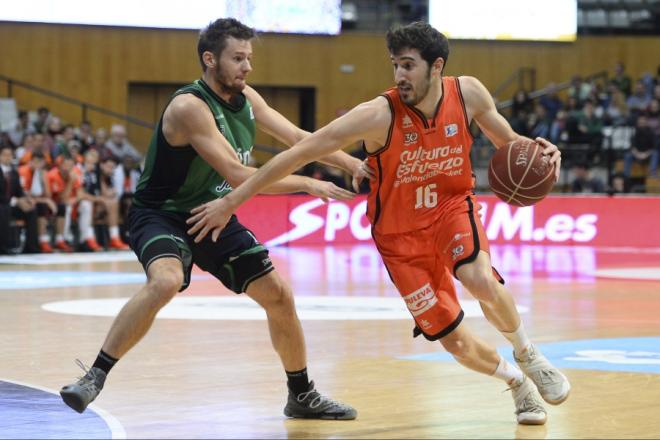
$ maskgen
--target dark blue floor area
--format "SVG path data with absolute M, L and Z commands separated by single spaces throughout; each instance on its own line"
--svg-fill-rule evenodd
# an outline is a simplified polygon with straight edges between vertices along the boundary
M 104 438 L 111 438 L 112 433 L 105 420 L 93 411 L 89 409 L 82 414 L 77 413 L 65 405 L 59 396 L 39 389 L 0 380 L 0 439 L 58 439 L 81 438 L 89 439 Z

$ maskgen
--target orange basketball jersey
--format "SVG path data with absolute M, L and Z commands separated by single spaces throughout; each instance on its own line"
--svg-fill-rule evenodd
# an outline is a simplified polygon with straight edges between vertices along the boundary
M 386 144 L 378 152 L 369 155 L 368 163 L 376 171 L 376 178 L 370 181 L 367 214 L 375 231 L 380 234 L 401 233 L 421 229 L 435 222 L 446 209 L 463 202 L 474 186 L 470 161 L 470 150 L 473 139 L 471 134 L 458 79 L 454 77 L 442 77 L 443 94 L 432 119 L 428 119 L 417 109 L 404 103 L 400 98 L 397 87 L 387 90 L 383 95 L 388 101 L 392 115 L 392 119 Z

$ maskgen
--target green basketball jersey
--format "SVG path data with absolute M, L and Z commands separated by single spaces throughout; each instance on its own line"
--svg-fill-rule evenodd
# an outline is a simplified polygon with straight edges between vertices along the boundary
M 171 211 L 188 213 L 192 208 L 227 194 L 233 189 L 227 181 L 199 156 L 192 146 L 172 147 L 162 133 L 162 115 L 152 137 L 146 157 L 144 171 L 138 183 L 134 199 L 136 206 L 155 208 Z M 244 95 L 240 93 L 230 104 L 221 98 L 201 79 L 179 89 L 173 96 L 190 93 L 203 100 L 212 112 L 218 129 L 234 149 L 243 164 L 247 165 L 255 137 L 255 121 L 251 105 Z

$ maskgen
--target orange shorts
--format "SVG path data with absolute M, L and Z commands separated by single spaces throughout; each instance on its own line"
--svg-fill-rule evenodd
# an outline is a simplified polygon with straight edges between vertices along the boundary
M 405 302 L 419 329 L 428 340 L 436 340 L 445 336 L 455 329 L 463 319 L 463 312 L 458 301 L 453 279 L 459 266 L 475 260 L 480 250 L 489 252 L 488 241 L 481 220 L 478 215 L 479 206 L 473 197 L 469 197 L 444 213 L 438 221 L 423 229 L 400 234 L 389 234 L 379 235 L 374 232 L 374 240 L 392 280 Z M 495 276 L 501 281 L 498 273 L 494 271 Z

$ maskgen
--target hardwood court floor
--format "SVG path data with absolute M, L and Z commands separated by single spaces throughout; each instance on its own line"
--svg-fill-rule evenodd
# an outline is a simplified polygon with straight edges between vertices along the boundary
M 110 424 L 102 436 L 146 438 L 660 438 L 660 249 L 606 249 L 579 247 L 492 246 L 493 260 L 515 296 L 530 335 L 546 354 L 564 370 L 574 386 L 570 397 L 561 407 L 548 406 L 549 422 L 540 428 L 516 425 L 511 397 L 501 382 L 466 370 L 443 354 L 440 344 L 412 338 L 412 324 L 372 245 L 349 247 L 307 247 L 277 248 L 270 252 L 280 273 L 292 283 L 308 344 L 309 370 L 319 390 L 355 406 L 360 414 L 355 422 L 290 420 L 281 415 L 286 396 L 285 379 L 258 308 L 232 294 L 202 272 L 196 272 L 192 286 L 165 309 L 146 338 L 115 367 L 94 407 L 81 416 L 69 410 L 52 393 L 82 373 L 73 362 L 76 357 L 91 364 L 111 323 L 111 316 L 142 283 L 141 268 L 129 253 L 88 254 L 22 259 L 18 257 L 0 257 L 0 438 L 94 437 L 88 416 L 99 415 L 100 423 Z M 470 329 L 508 353 L 506 342 L 478 313 L 478 306 L 461 290 Z M 26 394 L 28 390 L 42 393 L 39 398 Z

